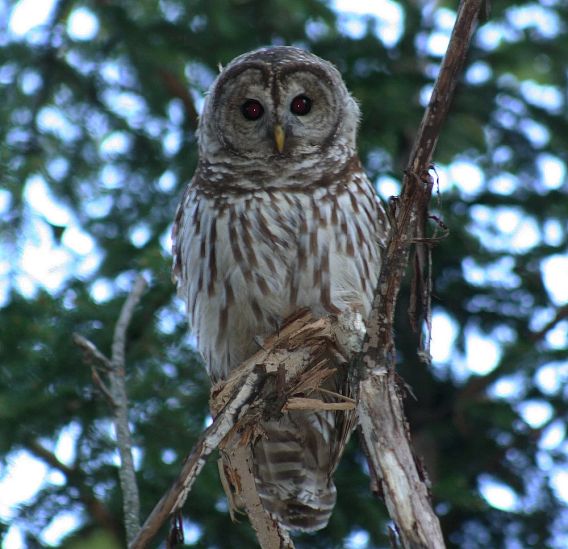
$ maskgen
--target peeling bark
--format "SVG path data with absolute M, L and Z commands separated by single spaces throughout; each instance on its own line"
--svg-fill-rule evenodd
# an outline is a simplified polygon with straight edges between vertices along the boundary
M 219 471 L 234 515 L 235 508 L 244 507 L 264 549 L 292 549 L 293 544 L 288 534 L 262 508 L 257 492 L 252 470 L 251 449 L 256 437 L 262 435 L 257 430 L 261 417 L 280 414 L 286 406 L 319 409 L 322 404 L 321 400 L 306 395 L 317 395 L 321 386 L 339 368 L 348 366 L 348 359 L 360 346 L 363 334 L 359 315 L 347 315 L 339 319 L 333 316 L 315 319 L 304 309 L 287 320 L 280 331 L 263 342 L 263 348 L 233 372 L 229 378 L 213 387 L 211 393 L 211 408 L 215 418 L 212 425 L 204 432 L 187 458 L 178 477 L 169 490 L 156 506 L 131 544 L 129 549 L 139 549 L 145 547 L 168 518 L 181 509 L 208 456 L 217 448 L 228 458 Z M 341 395 L 336 395 L 336 402 L 329 403 L 339 409 L 354 410 L 355 402 Z M 275 396 L 274 381 L 280 384 Z

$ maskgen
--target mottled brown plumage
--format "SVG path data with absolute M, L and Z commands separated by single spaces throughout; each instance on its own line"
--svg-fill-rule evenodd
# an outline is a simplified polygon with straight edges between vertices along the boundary
M 337 70 L 331 64 L 297 48 L 275 46 L 246 54 L 229 63 L 212 85 L 199 126 L 199 160 L 196 172 L 181 201 L 174 224 L 174 276 L 187 308 L 190 323 L 212 380 L 220 380 L 258 349 L 254 338 L 273 333 L 287 316 L 307 306 L 317 315 L 357 310 L 365 317 L 369 313 L 387 227 L 385 214 L 356 154 L 356 134 L 360 109 L 348 92 Z M 256 485 L 263 504 L 286 528 L 313 531 L 326 526 L 336 498 L 332 476 L 346 443 L 353 418 L 346 412 L 293 411 L 262 425 L 265 436 L 254 445 Z M 342 394 L 348 390 L 344 373 L 336 375 L 328 387 Z

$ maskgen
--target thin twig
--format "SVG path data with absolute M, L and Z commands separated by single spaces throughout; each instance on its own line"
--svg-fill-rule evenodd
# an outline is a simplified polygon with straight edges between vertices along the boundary
M 319 399 L 300 397 L 290 397 L 283 408 L 283 410 L 307 410 L 312 411 L 321 410 L 336 411 L 343 410 L 343 411 L 355 409 L 355 404 L 352 402 L 325 402 Z
M 100 391 L 105 398 L 109 406 L 112 410 L 116 409 L 117 404 L 110 390 L 104 382 L 100 376 L 96 368 L 92 366 L 91 371 L 93 382 Z
M 110 407 L 114 410 L 116 403 L 109 389 L 99 374 L 98 369 L 101 369 L 108 374 L 112 371 L 112 365 L 110 360 L 98 349 L 94 343 L 78 333 L 74 333 L 72 337 L 75 344 L 82 349 L 85 361 L 90 365 L 93 382 L 105 398 Z
M 87 362 L 91 366 L 93 381 L 108 402 L 112 412 L 120 460 L 119 476 L 123 500 L 123 509 L 127 539 L 132 540 L 136 535 L 140 526 L 140 510 L 139 495 L 132 453 L 132 439 L 128 419 L 128 402 L 125 379 L 125 361 L 126 333 L 133 316 L 134 310 L 146 288 L 147 284 L 143 276 L 139 275 L 122 308 L 115 327 L 112 346 L 112 359 L 108 358 L 89 340 L 77 333 L 73 334 L 73 342 L 83 350 Z M 98 369 L 107 374 L 109 381 L 109 388 L 99 374 Z
M 356 404 L 356 400 L 346 395 L 340 394 L 336 392 L 320 387 L 317 390 L 318 392 L 326 394 L 334 397 L 338 399 L 346 402 L 351 403 L 354 405 Z
M 462 0 L 447 51 L 428 106 L 422 120 L 404 177 L 402 193 L 393 215 L 389 240 L 384 256 L 371 315 L 367 324 L 368 329 L 359 363 L 361 379 L 359 385 L 359 420 L 365 452 L 379 491 L 383 494 L 388 511 L 396 526 L 403 547 L 444 548 L 444 542 L 439 522 L 431 506 L 428 485 L 423 471 L 417 467 L 410 445 L 407 423 L 404 414 L 395 371 L 396 351 L 393 336 L 394 312 L 401 283 L 408 261 L 410 243 L 424 237 L 423 227 L 418 227 L 428 219 L 426 215 L 434 181 L 429 174 L 430 163 L 443 123 L 446 118 L 457 82 L 465 61 L 471 38 L 475 29 L 482 0 Z
M 111 361 L 97 348 L 95 344 L 83 336 L 75 332 L 72 337 L 75 344 L 83 350 L 87 362 L 92 363 L 94 367 L 101 367 L 106 372 L 110 372 L 112 369 Z
M 128 297 L 121 310 L 114 332 L 111 363 L 112 369 L 109 374 L 110 390 L 115 406 L 113 412 L 117 442 L 120 458 L 119 475 L 123 499 L 123 507 L 127 540 L 131 541 L 136 535 L 140 526 L 140 505 L 139 494 L 132 452 L 132 439 L 128 419 L 128 401 L 126 389 L 125 370 L 125 360 L 126 332 L 133 316 L 134 310 L 147 286 L 146 280 L 139 274 Z

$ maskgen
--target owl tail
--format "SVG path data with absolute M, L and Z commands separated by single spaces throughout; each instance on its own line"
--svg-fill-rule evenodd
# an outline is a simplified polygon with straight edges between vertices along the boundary
M 332 476 L 338 464 L 351 429 L 345 432 L 346 412 L 291 411 L 283 414 L 280 419 L 264 422 L 261 427 L 264 434 L 255 444 L 253 450 L 257 491 L 264 508 L 284 527 L 290 530 L 311 531 L 320 530 L 326 526 L 332 513 L 336 499 L 336 490 Z

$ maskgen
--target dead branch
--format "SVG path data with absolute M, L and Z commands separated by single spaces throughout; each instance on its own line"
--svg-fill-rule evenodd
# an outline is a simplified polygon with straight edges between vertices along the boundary
M 79 334 L 73 334 L 73 340 L 84 352 L 86 361 L 91 367 L 94 382 L 105 397 L 112 411 L 117 443 L 120 459 L 119 477 L 123 499 L 123 508 L 127 540 L 133 539 L 139 529 L 140 519 L 140 510 L 139 495 L 132 453 L 132 439 L 128 419 L 128 402 L 125 377 L 125 361 L 126 333 L 133 316 L 134 310 L 146 288 L 147 284 L 143 276 L 139 275 L 122 308 L 115 327 L 112 346 L 112 358 L 108 359 L 92 342 Z M 108 376 L 109 386 L 105 383 L 101 377 L 97 367 Z
M 128 419 L 128 399 L 126 390 L 125 367 L 126 332 L 132 318 L 134 310 L 147 286 L 146 280 L 139 274 L 127 299 L 122 308 L 115 328 L 112 346 L 112 357 L 111 362 L 112 370 L 109 374 L 110 388 L 111 394 L 116 405 L 114 412 L 114 421 L 120 460 L 119 475 L 123 500 L 123 507 L 127 537 L 128 542 L 134 538 L 140 526 L 140 505 L 139 494 L 132 452 L 132 439 Z
M 194 482 L 209 455 L 218 447 L 224 457 L 220 465 L 221 478 L 229 499 L 232 514 L 237 507 L 244 507 L 255 530 L 262 547 L 266 549 L 288 549 L 294 547 L 288 535 L 263 509 L 256 491 L 250 452 L 255 439 L 262 434 L 257 431 L 261 418 L 278 414 L 287 406 L 295 407 L 300 402 L 303 409 L 320 409 L 322 402 L 304 395 L 316 395 L 322 391 L 318 386 L 336 372 L 335 368 L 346 367 L 354 349 L 360 349 L 363 333 L 359 315 L 346 315 L 340 318 L 328 317 L 315 320 L 308 311 L 302 310 L 287 320 L 278 333 L 267 338 L 261 350 L 235 370 L 227 380 L 212 387 L 210 404 L 215 420 L 200 437 L 185 462 L 179 476 L 151 513 L 137 536 L 130 545 L 130 549 L 141 549 L 145 547 L 168 518 L 182 508 Z M 354 409 L 354 403 L 347 398 L 337 394 L 336 409 Z M 281 367 L 285 360 L 285 370 Z
M 240 504 L 244 508 L 255 531 L 260 545 L 262 549 L 294 549 L 294 545 L 287 531 L 280 526 L 265 510 L 259 497 L 253 472 L 254 466 L 252 448 L 251 444 L 244 444 L 239 434 L 235 433 L 232 440 L 223 441 L 224 445 L 222 452 L 222 457 L 219 462 L 220 477 L 227 495 L 231 494 L 229 501 L 231 505 L 232 517 L 234 517 L 233 507 L 236 499 Z M 233 493 L 236 487 L 239 490 Z
M 235 393 L 224 408 L 216 417 L 212 424 L 202 433 L 191 452 L 186 459 L 179 475 L 169 490 L 162 498 L 155 507 L 136 536 L 129 545 L 129 549 L 140 549 L 146 547 L 164 523 L 176 510 L 181 509 L 189 493 L 194 482 L 206 462 L 207 457 L 218 447 L 221 441 L 234 426 L 242 411 L 257 394 L 263 380 L 258 369 L 252 369 L 241 386 Z
M 73 341 L 83 352 L 85 362 L 90 365 L 92 378 L 93 382 L 105 398 L 111 409 L 115 410 L 116 404 L 110 390 L 101 377 L 98 370 L 102 368 L 108 375 L 112 370 L 111 361 L 90 341 L 78 333 L 74 333 L 72 336 Z
M 408 428 L 404 414 L 395 372 L 396 352 L 393 335 L 394 313 L 399 290 L 408 261 L 411 243 L 424 239 L 424 227 L 433 184 L 429 171 L 431 159 L 444 121 L 447 115 L 458 79 L 464 64 L 471 38 L 477 23 L 481 0 L 462 0 L 447 51 L 428 106 L 422 120 L 403 180 L 403 190 L 394 216 L 389 239 L 384 255 L 371 316 L 367 324 L 367 333 L 360 358 L 360 373 L 358 412 L 364 448 L 377 489 L 383 496 L 390 515 L 396 525 L 403 547 L 438 548 L 445 546 L 439 522 L 431 506 L 428 484 L 424 472 L 416 463 L 410 446 Z M 424 257 L 418 260 L 424 264 Z

